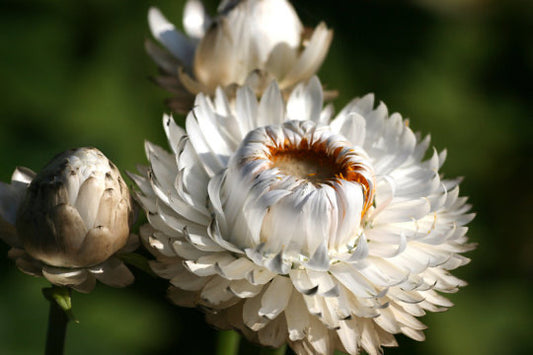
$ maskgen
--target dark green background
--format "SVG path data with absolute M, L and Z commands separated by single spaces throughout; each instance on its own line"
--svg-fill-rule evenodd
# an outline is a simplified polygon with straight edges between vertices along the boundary
M 399 335 L 400 349 L 388 349 L 387 354 L 531 354 L 533 249 L 532 220 L 532 129 L 533 15 L 531 1 L 506 0 L 496 1 L 425 0 L 401 5 L 396 1 L 336 1 L 300 0 L 292 2 L 306 24 L 314 26 L 322 19 L 336 31 L 332 47 L 320 73 L 322 82 L 342 93 L 335 103 L 338 110 L 351 98 L 372 91 L 394 111 L 402 112 L 415 130 L 430 134 L 437 149 L 448 148 L 448 160 L 442 171 L 449 177 L 464 176 L 461 193 L 470 197 L 478 216 L 470 225 L 469 237 L 480 245 L 476 251 L 469 253 L 471 264 L 454 272 L 471 284 L 451 298 L 457 305 L 445 313 L 427 315 L 422 320 L 429 325 L 426 342 L 418 343 Z M 4 1 L 0 5 L 0 180 L 8 181 L 15 166 L 24 165 L 38 171 L 54 154 L 72 147 L 90 145 L 98 147 L 124 171 L 146 162 L 143 146 L 144 139 L 166 146 L 161 121 L 166 94 L 147 79 L 157 70 L 144 53 L 143 41 L 149 34 L 145 16 L 149 5 L 157 5 L 176 23 L 180 24 L 183 1 L 67 0 Z M 100 284 L 91 295 L 74 294 L 75 313 L 82 323 L 69 327 L 66 349 L 69 354 L 124 354 L 213 353 L 215 332 L 203 323 L 200 312 L 172 307 L 164 298 L 166 283 L 136 272 L 139 281 L 129 289 L 112 289 Z M 0 353 L 5 354 L 33 354 L 43 352 L 48 305 L 39 292 L 47 283 L 20 273 L 6 256 L 8 246 L 0 245 Z M 257 349 L 245 344 L 245 352 L 254 353 Z M 420 3 L 440 4 L 438 8 Z M 214 0 L 208 6 L 214 11 Z

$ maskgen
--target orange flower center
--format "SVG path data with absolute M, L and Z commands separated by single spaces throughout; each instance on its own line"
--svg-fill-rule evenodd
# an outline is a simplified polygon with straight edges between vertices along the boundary
M 311 142 L 304 138 L 297 143 L 290 142 L 287 138 L 282 145 L 267 145 L 268 149 L 266 155 L 270 162 L 270 167 L 279 169 L 282 174 L 293 176 L 305 180 L 316 185 L 325 184 L 335 187 L 334 182 L 342 183 L 343 181 L 347 181 L 359 183 L 363 188 L 365 199 L 365 205 L 363 209 L 363 216 L 373 202 L 374 189 L 372 179 L 369 175 L 368 167 L 355 161 L 353 157 L 358 155 L 355 151 L 349 147 L 345 146 L 338 146 L 332 150 L 326 141 L 317 141 Z

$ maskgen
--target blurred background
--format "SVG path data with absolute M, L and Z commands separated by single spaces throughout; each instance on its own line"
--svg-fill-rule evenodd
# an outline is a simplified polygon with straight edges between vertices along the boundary
M 324 85 L 341 91 L 335 105 L 338 111 L 350 98 L 372 92 L 393 111 L 402 112 L 414 130 L 431 134 L 434 147 L 448 150 L 448 159 L 442 170 L 448 177 L 463 176 L 462 195 L 469 196 L 478 217 L 470 224 L 469 237 L 480 246 L 468 255 L 473 262 L 454 273 L 471 284 L 450 297 L 456 305 L 447 312 L 425 316 L 427 341 L 420 343 L 398 335 L 400 347 L 385 350 L 389 354 L 533 354 L 532 326 L 533 230 L 531 222 L 533 198 L 532 148 L 533 76 L 533 2 L 526 0 L 479 0 L 347 1 L 293 0 L 293 4 L 306 25 L 314 26 L 323 20 L 336 31 L 331 50 L 319 74 Z M 166 147 L 161 121 L 166 93 L 148 80 L 157 70 L 144 52 L 143 40 L 150 35 L 145 17 L 149 6 L 156 5 L 180 27 L 184 1 L 174 0 L 77 0 L 1 0 L 0 5 L 0 181 L 8 182 L 15 167 L 20 165 L 39 170 L 55 154 L 72 147 L 91 145 L 99 148 L 125 172 L 145 163 L 143 143 L 146 139 Z M 171 306 L 164 298 L 167 283 L 136 271 L 137 282 L 129 289 L 112 289 L 100 284 L 91 295 L 73 294 L 74 311 L 81 324 L 69 324 L 66 354 L 212 354 L 215 348 L 215 331 L 204 324 L 201 312 Z M 37 354 L 44 348 L 48 306 L 40 291 L 47 282 L 20 273 L 6 255 L 9 247 L 0 243 L 0 353 L 5 354 Z M 244 353 L 258 352 L 252 345 L 243 343 Z M 213 14 L 218 2 L 212 0 L 207 5 Z

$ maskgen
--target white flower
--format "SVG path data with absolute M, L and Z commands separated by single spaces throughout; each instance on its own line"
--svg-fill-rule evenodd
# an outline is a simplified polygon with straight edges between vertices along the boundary
M 149 224 L 141 228 L 141 236 L 157 260 L 152 263 L 153 271 L 170 280 L 169 296 L 178 306 L 199 306 L 206 310 L 208 321 L 218 327 L 240 329 L 250 340 L 276 348 L 287 341 L 296 352 L 330 354 L 336 349 L 355 355 L 362 349 L 371 354 L 379 353 L 382 346 L 396 346 L 393 334 L 402 333 L 416 340 L 424 340 L 424 325 L 416 319 L 427 311 L 441 311 L 453 305 L 437 292 L 454 292 L 465 283 L 447 272 L 470 261 L 460 254 L 473 248 L 467 241 L 465 225 L 473 218 L 465 198 L 459 197 L 458 180 L 443 179 L 438 171 L 445 158 L 445 151 L 424 160 L 430 137 L 422 139 L 411 130 L 399 114 L 388 115 L 386 106 L 381 103 L 375 109 L 373 95 L 353 100 L 331 121 L 332 107 L 322 108 L 323 91 L 317 78 L 312 78 L 307 86 L 298 86 L 285 104 L 278 86 L 272 83 L 259 102 L 249 87 L 238 89 L 234 110 L 220 89 L 213 100 L 203 94 L 197 96 L 194 109 L 186 118 L 186 132 L 164 115 L 164 125 L 173 153 L 148 143 L 145 150 L 151 165 L 140 176 L 132 175 L 140 190 L 137 196 L 147 213 Z
M 215 89 L 220 86 L 227 88 L 231 86 L 247 84 L 253 87 L 256 94 L 260 94 L 273 79 L 277 80 L 282 90 L 290 90 L 298 83 L 309 79 L 318 70 L 326 55 L 332 39 L 332 31 L 328 29 L 324 23 L 320 23 L 313 31 L 304 29 L 293 7 L 285 0 L 253 0 L 223 1 L 219 7 L 219 15 L 212 20 L 207 14 L 201 2 L 196 0 L 188 0 L 185 7 L 183 22 L 188 38 L 181 33 L 155 8 L 150 8 L 148 16 L 149 24 L 153 35 L 169 52 L 163 50 L 148 40 L 146 44 L 147 51 L 165 75 L 156 78 L 157 83 L 177 95 L 168 102 L 174 110 L 187 112 L 191 107 L 193 96 L 187 93 L 195 94 L 202 93 L 214 94 Z
M 119 251 L 135 249 L 136 237 L 128 233 L 133 220 L 133 213 L 130 194 L 116 166 L 95 148 L 79 148 L 64 152 L 53 158 L 38 175 L 26 168 L 16 168 L 10 185 L 0 183 L 0 237 L 13 247 L 8 254 L 22 271 L 35 276 L 43 276 L 56 285 L 69 286 L 81 292 L 90 292 L 94 286 L 96 279 L 111 286 L 120 287 L 125 286 L 133 281 L 133 276 L 124 264 L 114 254 Z

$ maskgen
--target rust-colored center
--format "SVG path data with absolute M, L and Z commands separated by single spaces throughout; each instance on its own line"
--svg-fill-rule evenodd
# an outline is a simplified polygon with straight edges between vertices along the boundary
M 282 146 L 268 146 L 268 151 L 267 155 L 271 163 L 272 168 L 278 168 L 282 174 L 289 175 L 306 180 L 316 185 L 325 184 L 335 187 L 334 182 L 342 183 L 343 181 L 347 181 L 359 183 L 363 188 L 365 199 L 364 214 L 372 203 L 373 197 L 373 181 L 369 181 L 369 177 L 363 174 L 369 170 L 352 159 L 355 152 L 351 149 L 341 146 L 334 149 L 328 148 L 327 142 L 322 141 L 310 142 L 304 138 L 299 143 L 295 144 L 286 140 Z
M 329 156 L 323 152 L 319 152 L 310 150 L 278 150 L 271 155 L 272 167 L 276 167 L 284 174 L 294 176 L 317 184 L 335 178 L 342 170 L 335 162 L 331 160 Z

